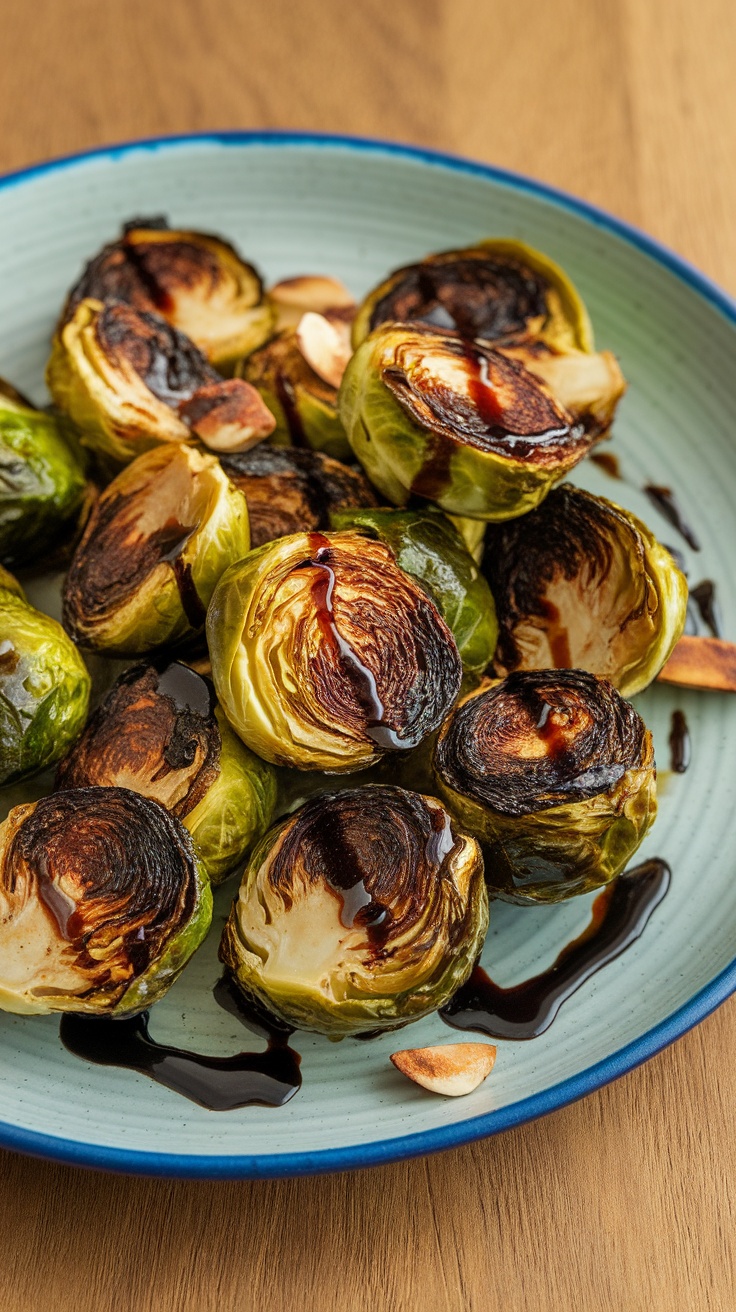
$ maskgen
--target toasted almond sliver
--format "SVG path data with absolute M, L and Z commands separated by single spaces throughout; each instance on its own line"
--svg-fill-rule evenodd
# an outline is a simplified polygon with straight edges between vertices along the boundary
M 431 1091 L 446 1096 L 462 1096 L 471 1092 L 481 1084 L 492 1070 L 496 1057 L 496 1047 L 485 1043 L 462 1043 L 399 1051 L 391 1055 L 391 1060 L 395 1067 L 414 1082 Z
M 351 354 L 350 348 L 343 333 L 326 319 L 323 315 L 310 311 L 302 316 L 296 330 L 296 340 L 303 357 L 320 378 L 331 386 L 338 388 Z

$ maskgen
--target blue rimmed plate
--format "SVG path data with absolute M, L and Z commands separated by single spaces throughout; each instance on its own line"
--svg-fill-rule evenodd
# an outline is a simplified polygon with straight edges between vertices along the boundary
M 590 308 L 598 343 L 617 352 L 630 383 L 613 439 L 626 481 L 614 483 L 588 461 L 573 480 L 628 505 L 685 554 L 692 579 L 715 578 L 730 635 L 736 637 L 736 576 L 730 566 L 736 484 L 736 440 L 733 435 L 736 306 L 704 278 L 657 244 L 602 212 L 529 180 L 455 158 L 388 144 L 332 137 L 235 133 L 134 143 L 39 166 L 0 180 L 0 372 L 39 401 L 50 333 L 63 296 L 85 260 L 131 216 L 166 212 L 175 224 L 218 231 L 231 238 L 270 280 L 305 272 L 331 272 L 359 296 L 390 269 L 426 253 L 494 234 L 515 236 L 543 249 L 568 270 Z M 659 820 L 642 853 L 663 856 L 673 865 L 673 886 L 639 942 L 574 995 L 545 1036 L 528 1043 L 501 1042 L 495 1071 L 481 1089 L 461 1100 L 434 1098 L 406 1082 L 387 1061 L 397 1036 L 360 1043 L 299 1036 L 305 1085 L 285 1108 L 208 1113 L 132 1072 L 86 1065 L 62 1049 L 55 1019 L 0 1016 L 0 1144 L 64 1160 L 111 1169 L 185 1176 L 271 1176 L 362 1166 L 460 1144 L 552 1111 L 632 1068 L 694 1025 L 736 989 L 736 836 L 731 821 L 736 799 L 736 700 L 654 687 L 636 701 L 654 733 L 660 767 L 666 767 L 671 710 L 684 709 L 692 732 L 693 762 L 685 776 L 664 776 Z M 221 1054 L 243 1047 L 244 1030 L 213 1001 L 217 942 L 232 891 L 219 893 L 215 927 L 206 945 L 152 1016 L 152 1031 L 159 1040 Z M 556 908 L 494 907 L 484 958 L 501 984 L 514 982 L 544 967 L 587 920 L 590 903 L 584 899 Z M 647 481 L 675 488 L 703 544 L 698 554 L 681 544 L 640 491 Z M 434 1017 L 406 1031 L 412 1047 L 458 1038 Z M 34 599 L 51 608 L 55 595 L 42 584 Z M 24 794 L 0 794 L 0 816 Z

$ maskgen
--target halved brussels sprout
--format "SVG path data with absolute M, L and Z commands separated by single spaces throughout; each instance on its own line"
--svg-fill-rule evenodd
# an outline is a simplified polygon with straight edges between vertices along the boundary
M 219 954 L 242 990 L 288 1024 L 337 1038 L 368 1031 L 395 1029 L 440 1007 L 468 977 L 485 937 L 489 912 L 478 843 L 459 832 L 438 800 L 398 788 L 374 785 L 315 798 L 264 836 L 251 858 L 223 935 Z
M 626 697 L 646 688 L 665 664 L 683 630 L 687 613 L 688 585 L 669 552 L 634 515 L 611 502 L 568 484 L 552 491 L 544 502 L 522 520 L 488 527 L 483 566 L 496 602 L 501 631 L 494 666 L 500 675 L 517 669 L 580 668 L 607 679 Z
M 207 616 L 207 631 L 215 688 L 226 715 L 244 742 L 266 760 L 300 769 L 351 772 L 376 762 L 384 752 L 412 748 L 440 724 L 459 692 L 462 668 L 454 638 L 433 602 L 418 583 L 397 566 L 393 553 L 382 543 L 355 533 L 315 533 L 293 535 L 255 550 L 225 573 L 216 590 Z
M 356 309 L 355 301 L 347 288 L 340 280 L 328 275 L 299 275 L 284 279 L 269 287 L 266 296 L 274 311 L 276 332 L 296 328 L 304 313 L 334 314 L 338 310 L 347 322 L 352 322 Z
M 554 347 L 593 350 L 593 333 L 585 305 L 565 272 L 546 255 L 515 239 L 491 238 L 469 248 L 432 254 L 418 263 L 398 269 L 368 294 L 357 312 L 353 328 L 353 344 L 357 348 L 372 331 L 386 322 L 396 321 L 427 324 L 440 331 L 455 331 L 465 338 L 491 341 L 522 336 L 540 337 Z
M 178 443 L 147 452 L 122 471 L 104 490 L 92 512 L 66 578 L 63 597 L 65 627 L 81 646 L 110 654 L 138 655 L 190 638 L 203 629 L 208 601 L 222 573 L 249 550 L 248 508 L 241 492 L 231 483 L 215 457 Z
M 230 243 L 212 234 L 170 228 L 165 218 L 137 218 L 125 224 L 120 237 L 102 248 L 88 264 L 70 292 L 62 314 L 60 327 L 72 318 L 81 300 L 122 301 L 139 310 L 156 312 L 193 341 L 215 366 L 226 368 L 263 343 L 272 332 L 273 311 L 263 296 L 262 280 L 254 267 L 244 261 Z
M 582 423 L 587 435 L 598 440 L 608 435 L 618 403 L 626 390 L 626 384 L 618 362 L 611 351 L 596 352 L 554 348 L 540 340 L 529 340 L 516 344 L 506 344 L 499 348 L 502 354 L 517 361 L 544 383 L 557 400 L 577 422 Z
M 87 486 L 85 471 L 77 454 L 65 439 L 56 420 L 50 415 L 25 404 L 14 390 L 3 385 L 0 389 L 0 561 L 12 564 L 30 565 L 72 529 L 83 507 Z
M 270 439 L 274 444 L 300 446 L 322 451 L 338 459 L 351 459 L 351 451 L 337 407 L 338 387 L 319 375 L 308 361 L 300 348 L 296 330 L 290 330 L 282 333 L 251 356 L 245 363 L 242 376 L 256 388 L 274 418 L 275 427 Z
M 593 440 L 556 399 L 546 385 L 515 360 L 480 342 L 471 342 L 418 325 L 390 324 L 376 330 L 357 350 L 347 367 L 339 394 L 340 413 L 352 448 L 373 484 L 395 504 L 404 505 L 412 493 L 436 502 L 449 513 L 486 520 L 506 519 L 526 513 L 539 503 L 557 481 L 587 454 Z
M 331 526 L 337 530 L 354 529 L 379 539 L 391 549 L 400 568 L 417 579 L 431 596 L 454 636 L 465 670 L 483 673 L 492 659 L 499 633 L 492 594 L 455 528 L 442 513 L 434 510 L 346 509 L 330 512 Z
M 57 794 L 13 809 L 0 828 L 0 1009 L 20 1013 L 74 1012 L 121 1017 L 142 1011 L 166 992 L 208 931 L 212 914 L 212 894 L 183 825 L 158 803 L 121 788 L 85 788 Z
M 222 379 L 191 340 L 167 323 L 160 315 L 122 303 L 85 299 L 79 302 L 71 318 L 56 332 L 47 369 L 47 383 L 55 403 L 80 428 L 81 440 L 107 461 L 120 466 L 155 445 L 198 439 L 216 451 L 244 450 L 273 431 L 274 421 L 255 389 L 241 379 Z
M 57 622 L 33 608 L 24 598 L 16 586 L 11 592 L 0 577 L 0 786 L 30 775 L 58 761 L 82 728 L 87 714 L 91 683 L 89 674 L 75 646 Z
M 656 815 L 656 781 L 652 737 L 633 707 L 606 681 L 579 670 L 514 672 L 503 680 L 489 681 L 460 702 L 440 731 L 434 758 L 439 791 L 457 822 L 485 844 L 486 880 L 498 896 L 521 903 L 553 902 L 603 886 L 621 872 L 638 847 Z
M 165 661 L 135 666 L 122 674 L 87 724 L 85 730 L 57 769 L 56 789 L 121 786 L 159 801 L 183 822 L 192 835 L 197 852 L 213 883 L 221 882 L 245 858 L 252 845 L 272 821 L 276 800 L 276 777 L 274 769 L 248 750 L 232 731 L 216 701 L 211 681 L 182 663 Z
M 376 496 L 359 468 L 350 468 L 320 452 L 273 446 L 264 442 L 250 452 L 221 458 L 221 463 L 229 478 L 245 495 L 248 505 L 252 548 L 299 531 L 328 528 L 331 510 L 354 506 L 375 506 Z

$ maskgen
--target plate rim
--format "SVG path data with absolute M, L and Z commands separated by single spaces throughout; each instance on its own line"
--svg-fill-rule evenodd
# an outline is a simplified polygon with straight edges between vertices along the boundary
M 533 1095 L 466 1120 L 366 1144 L 277 1154 L 225 1154 L 159 1153 L 61 1138 L 0 1121 L 0 1147 L 75 1165 L 131 1174 L 205 1179 L 290 1177 L 379 1165 L 456 1147 L 532 1121 L 566 1106 L 631 1071 L 693 1028 L 736 992 L 736 956 L 718 975 L 667 1017 L 638 1037 L 593 1065 Z M 43 176 L 98 159 L 111 161 L 137 152 L 174 149 L 189 146 L 336 148 L 394 157 L 483 178 L 515 191 L 525 192 L 553 203 L 634 246 L 687 285 L 736 325 L 736 301 L 691 263 L 642 230 L 598 206 L 524 174 L 454 154 L 373 137 L 288 130 L 217 130 L 137 138 L 63 155 L 0 175 L 0 192 Z

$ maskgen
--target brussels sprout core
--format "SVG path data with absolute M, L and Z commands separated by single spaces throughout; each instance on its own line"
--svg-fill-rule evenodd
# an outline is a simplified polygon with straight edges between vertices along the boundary
M 181 819 L 192 834 L 198 852 L 213 882 L 219 880 L 244 859 L 253 841 L 263 832 L 272 819 L 276 796 L 275 771 L 252 753 L 236 738 L 216 703 L 212 682 L 184 664 L 164 662 L 136 666 L 122 674 L 88 723 L 82 735 L 57 770 L 56 789 L 88 787 L 94 785 L 124 787 L 156 800 Z
M 303 769 L 351 771 L 375 762 L 383 752 L 414 747 L 440 723 L 459 691 L 462 667 L 454 639 L 436 607 L 418 583 L 397 566 L 393 553 L 382 543 L 355 533 L 320 534 L 297 534 L 257 550 L 229 570 L 217 588 L 208 614 L 207 631 L 215 685 L 226 715 L 244 741 L 266 760 Z
M 579 670 L 542 671 L 513 673 L 504 680 L 487 683 L 460 703 L 441 729 L 434 757 L 440 791 L 458 821 L 487 844 L 486 876 L 496 891 L 519 901 L 554 901 L 607 883 L 619 873 L 638 846 L 656 814 L 655 779 L 652 738 L 636 711 L 605 681 Z
M 144 1009 L 164 993 L 203 938 L 211 919 L 211 892 L 202 877 L 187 832 L 159 804 L 120 788 L 88 788 L 62 793 L 14 809 L 0 828 L 0 1008 L 18 1012 L 64 1012 L 128 1015 Z
M 490 520 L 510 518 L 528 511 L 588 452 L 592 439 L 542 382 L 517 361 L 480 342 L 470 342 L 420 326 L 391 324 L 377 330 L 356 352 L 349 363 L 340 390 L 340 412 L 351 446 L 374 485 L 396 504 L 404 504 L 412 493 L 426 497 L 455 514 Z
M 500 674 L 518 669 L 581 668 L 608 679 L 627 697 L 648 686 L 664 665 L 683 630 L 687 608 L 687 582 L 671 556 L 639 519 L 610 502 L 567 484 L 551 492 L 542 505 L 521 520 L 488 527 L 483 565 L 496 605 L 501 629 L 494 664 Z
M 248 505 L 252 546 L 257 547 L 269 541 L 298 532 L 329 527 L 329 517 L 332 511 L 352 507 L 376 506 L 376 497 L 361 471 L 351 468 L 321 452 L 274 446 L 266 442 L 246 453 L 221 458 L 221 463 L 229 478 L 245 495 Z
M 267 834 L 252 856 L 223 935 L 220 955 L 245 993 L 264 1003 L 275 1015 L 290 1024 L 337 1038 L 367 1030 L 391 1029 L 434 1010 L 467 978 L 485 936 L 489 916 L 478 844 L 456 830 L 438 800 L 394 787 L 373 786 L 318 797 Z
M 121 238 L 105 247 L 90 261 L 68 298 L 62 317 L 62 324 L 71 320 L 79 303 L 87 298 L 122 301 L 140 310 L 157 312 L 194 342 L 215 365 L 225 366 L 244 356 L 265 341 L 272 329 L 272 311 L 263 299 L 262 283 L 257 271 L 240 257 L 232 245 L 216 236 L 198 232 L 170 229 L 165 219 L 137 219 L 125 225 Z
M 191 636 L 203 627 L 207 604 L 217 581 L 229 564 L 243 556 L 249 548 L 247 507 L 244 497 L 229 481 L 216 458 L 183 445 L 157 448 L 138 458 L 107 487 L 94 508 L 72 562 L 64 588 L 64 625 L 82 646 L 122 654 L 139 654 Z

